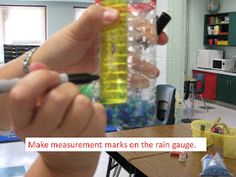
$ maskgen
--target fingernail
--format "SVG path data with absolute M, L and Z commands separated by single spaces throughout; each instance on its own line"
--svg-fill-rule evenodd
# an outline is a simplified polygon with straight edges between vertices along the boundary
M 150 71 L 147 75 L 151 78 L 155 78 L 159 76 L 159 70 L 157 69 L 154 69 L 150 70 Z
M 106 9 L 103 14 L 103 20 L 105 24 L 108 24 L 112 22 L 117 19 L 119 15 L 119 11 L 115 9 Z

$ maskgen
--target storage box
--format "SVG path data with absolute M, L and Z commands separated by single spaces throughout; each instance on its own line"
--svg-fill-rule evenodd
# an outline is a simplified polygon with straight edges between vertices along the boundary
M 203 120 L 196 120 L 191 123 L 192 135 L 194 137 L 206 137 L 207 139 L 207 147 L 214 145 L 215 146 L 218 148 L 222 149 L 223 156 L 225 157 L 232 158 L 236 158 L 236 128 L 229 128 L 229 133 L 228 133 L 224 135 L 211 132 L 211 127 L 213 126 L 214 122 Z M 201 126 L 205 126 L 205 130 L 201 130 Z

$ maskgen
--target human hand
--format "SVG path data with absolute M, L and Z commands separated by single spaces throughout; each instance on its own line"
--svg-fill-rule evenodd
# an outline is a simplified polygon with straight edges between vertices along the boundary
M 71 83 L 60 84 L 58 73 L 47 70 L 42 70 L 45 66 L 41 64 L 32 63 L 31 70 L 36 70 L 23 77 L 9 93 L 9 109 L 16 134 L 23 139 L 26 137 L 103 137 L 106 123 L 106 117 L 103 106 L 97 103 L 93 103 L 86 97 L 80 94 L 77 87 Z M 40 155 L 48 168 L 53 171 L 58 171 L 61 173 L 75 173 L 81 174 L 89 172 L 88 176 L 92 176 L 96 168 L 99 156 L 99 153 L 66 153 L 41 153 Z
M 134 54 L 132 54 L 132 61 L 131 68 L 135 71 L 130 77 L 130 82 L 132 86 L 132 87 L 139 88 L 145 88 L 149 86 L 149 80 L 146 78 L 153 79 L 154 79 L 158 77 L 160 73 L 159 69 L 154 65 L 144 60 L 143 60 L 136 55 Z M 156 38 L 156 43 L 160 45 L 165 45 L 168 41 L 168 37 L 165 32 L 161 32 L 159 36 L 158 37 L 155 35 L 149 35 L 152 39 L 152 41 L 155 36 Z
M 97 68 L 97 61 L 99 46 L 99 37 L 101 29 L 106 26 L 113 24 L 117 22 L 119 18 L 119 12 L 114 9 L 108 9 L 97 5 L 93 5 L 87 8 L 79 20 L 77 20 L 68 26 L 56 33 L 45 42 L 35 53 L 32 59 L 38 61 L 42 62 L 48 66 L 51 69 L 61 72 L 71 73 L 88 72 L 86 73 L 94 72 Z
M 153 4 L 149 4 L 150 6 L 148 10 L 144 12 L 140 8 L 137 4 L 132 4 L 129 8 L 129 18 L 128 23 L 131 28 L 129 28 L 129 36 L 131 36 L 128 41 L 129 41 L 131 48 L 129 48 L 130 56 L 131 56 L 129 61 L 131 69 L 131 74 L 129 78 L 132 87 L 139 88 L 145 88 L 149 86 L 149 79 L 154 79 L 159 76 L 159 72 L 158 68 L 154 65 L 146 61 L 156 60 L 153 58 L 142 58 L 142 50 L 147 48 L 150 45 L 156 44 L 163 45 L 168 42 L 168 37 L 165 32 L 161 32 L 157 37 L 156 21 L 157 20 L 153 19 L 157 17 L 151 12 L 154 12 Z M 154 5 L 155 7 L 155 2 Z
M 34 54 L 33 59 L 44 63 L 50 68 L 57 71 L 62 72 L 70 73 L 89 72 L 94 72 L 97 68 L 97 59 L 99 48 L 99 38 L 100 30 L 105 26 L 113 24 L 117 22 L 119 18 L 119 14 L 117 10 L 113 9 L 106 9 L 100 6 L 93 5 L 87 9 L 79 19 L 55 34 L 44 43 Z M 133 74 L 130 79 L 131 85 L 141 88 L 149 86 L 149 80 L 145 77 L 152 78 L 156 78 L 159 74 L 159 70 L 153 65 L 144 61 L 140 60 L 140 58 L 134 57 L 132 68 L 141 74 Z M 149 33 L 145 34 L 147 38 L 151 40 L 155 39 L 158 44 L 163 45 L 167 43 L 168 39 L 167 35 L 163 32 L 158 37 L 155 35 Z M 147 30 L 148 32 L 153 31 L 151 30 Z M 151 29 L 152 26 L 149 25 Z

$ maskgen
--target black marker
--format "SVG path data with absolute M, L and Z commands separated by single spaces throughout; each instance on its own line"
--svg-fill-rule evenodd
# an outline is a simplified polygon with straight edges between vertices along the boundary
M 91 83 L 91 82 L 99 79 L 99 77 L 98 75 L 94 75 L 86 73 L 76 74 L 69 74 L 63 73 L 61 74 L 60 75 L 60 83 L 71 82 L 77 84 L 86 84 Z M 0 93 L 4 93 L 10 91 L 17 83 L 21 78 L 12 78 L 14 79 L 4 80 L 0 80 Z
M 167 13 L 163 12 L 162 13 L 159 18 L 157 16 L 156 27 L 157 31 L 157 35 L 158 35 L 162 32 L 165 27 L 169 22 L 171 19 L 171 18 Z

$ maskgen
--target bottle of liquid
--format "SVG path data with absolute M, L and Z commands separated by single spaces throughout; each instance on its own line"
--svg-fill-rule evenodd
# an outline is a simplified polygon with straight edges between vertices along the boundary
M 100 5 L 116 8 L 121 12 L 121 21 L 115 25 L 111 27 L 111 30 L 105 29 L 102 33 L 100 59 L 101 80 L 99 86 L 100 89 L 94 88 L 100 91 L 99 95 L 101 103 L 104 103 L 106 109 L 108 120 L 107 118 L 108 125 L 116 126 L 122 129 L 142 127 L 154 124 L 156 119 L 156 99 L 155 92 L 156 76 L 152 75 L 151 68 L 155 67 L 156 59 L 156 49 L 157 33 L 156 0 L 130 0 L 126 2 L 125 0 L 100 0 Z M 114 66 L 119 74 L 107 71 Z M 126 13 L 121 10 L 120 11 L 120 6 L 127 7 Z M 116 56 L 120 56 L 122 59 L 117 62 Z M 119 55 L 115 55 L 117 51 L 120 51 Z M 128 2 L 128 6 L 123 5 Z M 113 92 L 114 88 L 117 92 Z M 122 45 L 122 48 L 117 47 Z M 111 36 L 117 36 L 118 36 L 114 38 Z M 116 82 L 113 80 L 117 78 Z M 95 91 L 95 98 L 97 92 Z
M 107 27 L 103 29 L 101 34 L 100 59 L 100 79 L 99 92 L 100 101 L 106 105 L 126 103 L 128 96 L 128 75 L 127 60 L 128 54 L 127 39 L 127 0 L 100 0 L 100 4 L 101 6 L 114 8 L 119 10 L 120 14 L 119 22 L 111 26 Z

